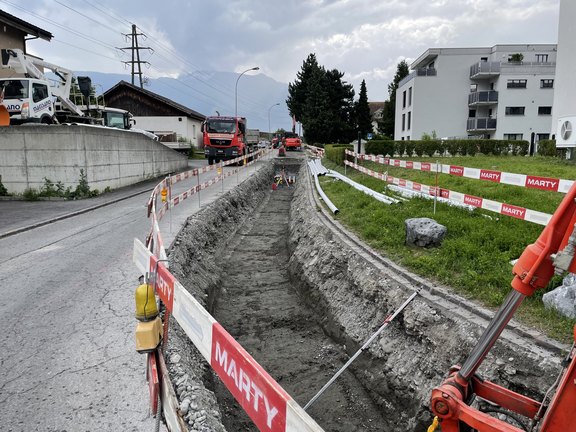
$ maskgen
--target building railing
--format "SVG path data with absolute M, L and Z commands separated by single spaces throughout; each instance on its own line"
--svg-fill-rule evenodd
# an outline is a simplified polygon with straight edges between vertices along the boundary
M 467 131 L 490 130 L 495 130 L 497 123 L 496 119 L 487 117 L 480 117 L 476 118 L 467 118 Z
M 437 75 L 437 71 L 435 68 L 427 67 L 425 68 L 420 68 L 416 69 L 416 75 L 419 76 L 435 76 Z
M 478 62 L 480 63 L 473 64 L 470 68 L 470 77 L 472 78 L 479 75 L 497 75 L 500 73 L 500 69 L 501 63 L 499 62 Z
M 398 83 L 398 87 L 401 87 L 416 76 L 436 76 L 438 71 L 434 68 L 418 68 L 405 77 Z
M 468 105 L 474 105 L 485 104 L 487 105 L 492 104 L 496 104 L 498 101 L 498 91 L 492 90 L 487 91 L 480 91 L 474 92 L 469 94 L 468 99 Z

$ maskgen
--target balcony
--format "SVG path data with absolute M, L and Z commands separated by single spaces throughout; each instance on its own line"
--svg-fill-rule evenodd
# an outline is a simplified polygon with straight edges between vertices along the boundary
M 493 118 L 483 117 L 476 118 L 467 118 L 467 132 L 477 132 L 492 131 L 496 130 L 497 121 Z
M 470 67 L 470 79 L 487 79 L 501 75 L 500 74 L 501 66 L 501 62 L 480 62 L 475 64 Z
M 427 67 L 425 68 L 420 68 L 416 69 L 416 75 L 419 76 L 435 76 L 437 75 L 437 71 L 435 68 Z
M 469 94 L 468 99 L 468 106 L 479 106 L 494 105 L 498 103 L 498 91 L 492 90 L 487 91 L 480 91 L 474 92 Z

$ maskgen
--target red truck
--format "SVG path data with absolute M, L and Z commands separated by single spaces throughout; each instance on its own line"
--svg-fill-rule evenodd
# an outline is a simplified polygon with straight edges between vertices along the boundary
M 286 150 L 301 150 L 302 146 L 302 142 L 298 135 L 294 133 L 286 132 L 283 141 Z
M 248 154 L 252 151 L 246 137 L 246 118 L 242 117 L 207 117 L 205 121 L 202 125 L 202 132 L 205 158 L 207 158 L 210 165 L 221 160 L 227 160 Z

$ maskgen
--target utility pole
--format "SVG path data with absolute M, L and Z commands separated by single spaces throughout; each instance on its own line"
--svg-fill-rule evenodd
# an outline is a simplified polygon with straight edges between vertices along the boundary
M 140 76 L 139 77 L 140 88 L 143 88 L 142 68 L 141 65 L 143 63 L 149 66 L 149 62 L 140 60 L 140 51 L 145 49 L 153 52 L 153 49 L 149 47 L 138 47 L 138 36 L 142 36 L 145 37 L 145 34 L 137 32 L 136 24 L 132 24 L 132 34 L 123 34 L 127 38 L 131 38 L 131 47 L 118 48 L 121 50 L 131 50 L 131 61 L 126 61 L 122 63 L 131 64 L 131 82 L 134 86 L 135 76 L 136 75 Z

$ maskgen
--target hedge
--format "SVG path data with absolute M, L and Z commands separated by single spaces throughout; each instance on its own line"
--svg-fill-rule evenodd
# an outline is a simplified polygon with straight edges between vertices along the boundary
M 394 156 L 433 156 L 437 155 L 442 156 L 447 152 L 451 155 L 473 156 L 478 153 L 486 155 L 526 155 L 530 144 L 526 141 L 520 140 L 497 140 L 471 139 L 469 140 L 422 140 L 400 141 L 379 141 L 375 140 L 366 142 L 366 153 L 370 154 Z
M 325 157 L 338 165 L 344 165 L 343 161 L 345 160 L 345 149 L 353 150 L 353 145 L 347 144 L 328 144 L 324 146 L 325 152 Z

